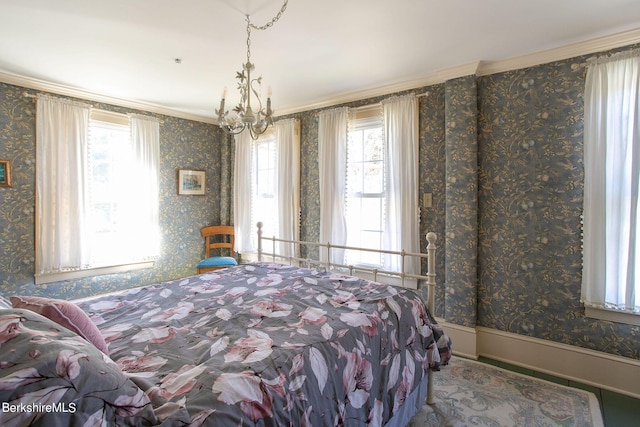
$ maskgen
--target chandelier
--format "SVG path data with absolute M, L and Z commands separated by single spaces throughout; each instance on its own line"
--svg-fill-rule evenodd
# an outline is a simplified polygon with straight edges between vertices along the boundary
M 215 110 L 217 116 L 218 124 L 226 133 L 236 135 L 248 129 L 252 139 L 257 139 L 273 122 L 273 111 L 271 107 L 271 89 L 268 90 L 267 95 L 266 105 L 263 105 L 260 95 L 260 88 L 262 81 L 262 77 L 253 78 L 252 76 L 255 66 L 251 61 L 251 29 L 265 30 L 278 21 L 286 9 L 289 0 L 285 0 L 278 14 L 269 22 L 262 26 L 257 26 L 251 23 L 250 16 L 246 14 L 247 30 L 247 58 L 246 63 L 242 65 L 242 70 L 236 73 L 238 84 L 237 88 L 240 93 L 240 101 L 233 109 L 234 114 L 230 115 L 225 109 L 226 87 L 223 93 L 219 109 Z

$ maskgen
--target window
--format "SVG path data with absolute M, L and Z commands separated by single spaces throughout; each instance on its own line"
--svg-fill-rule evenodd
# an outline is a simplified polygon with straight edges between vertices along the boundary
M 320 212 L 320 242 L 330 242 L 335 246 L 350 245 L 399 253 L 403 251 L 417 254 L 420 249 L 419 235 L 418 174 L 418 101 L 414 94 L 384 99 L 380 104 L 350 110 L 344 107 L 323 111 L 318 114 L 318 149 Z M 335 247 L 330 253 L 321 251 L 319 255 L 322 262 L 357 264 L 382 267 L 384 270 L 417 274 L 420 270 L 420 260 L 414 257 L 404 259 L 398 254 L 385 254 L 381 257 L 365 251 L 358 253 Z
M 147 267 L 159 254 L 158 197 L 158 168 L 159 126 L 156 119 L 134 115 L 121 115 L 93 109 L 89 106 L 55 98 L 43 97 L 38 99 L 37 136 L 37 218 L 36 283 L 44 283 Z
M 376 108 L 361 112 L 351 119 L 347 142 L 346 192 L 345 213 L 347 232 L 347 246 L 351 246 L 375 249 L 379 250 L 383 248 L 383 240 L 386 200 L 387 196 L 385 190 L 385 154 L 382 118 L 380 108 Z M 346 250 L 345 255 L 348 265 L 364 265 L 377 268 L 382 267 L 384 258 L 378 253 L 362 251 Z
M 275 135 L 271 134 L 254 141 L 253 147 L 252 218 L 252 224 L 263 223 L 263 236 L 268 237 L 279 236 L 278 229 L 276 195 L 276 146 Z M 257 235 L 253 231 L 252 236 Z
M 149 228 L 146 222 L 145 205 L 141 206 L 140 200 L 147 200 L 142 191 L 151 191 L 143 185 L 145 179 L 140 179 L 141 172 L 131 139 L 131 128 L 128 117 L 102 113 L 94 111 L 90 117 L 88 160 L 89 196 L 89 229 L 91 252 L 90 265 L 95 266 L 105 266 L 127 264 L 133 261 L 146 261 L 153 258 L 158 252 L 158 243 L 157 225 Z M 155 203 L 148 199 L 147 203 Z
M 640 51 L 633 51 L 595 60 L 589 65 L 585 91 L 585 119 L 584 144 L 585 168 L 583 277 L 581 301 L 585 304 L 587 316 L 640 325 L 640 279 L 640 201 L 639 197 L 640 177 L 640 92 Z
M 299 220 L 300 210 L 299 206 L 300 184 L 300 128 L 299 121 L 294 119 L 284 119 L 274 123 L 273 129 L 262 135 L 256 140 L 252 140 L 248 131 L 235 135 L 234 186 L 234 219 L 236 251 L 244 256 L 257 251 L 256 222 L 263 222 L 263 236 L 291 240 L 299 240 Z M 284 256 L 293 256 L 295 252 L 293 244 L 278 243 L 275 252 Z

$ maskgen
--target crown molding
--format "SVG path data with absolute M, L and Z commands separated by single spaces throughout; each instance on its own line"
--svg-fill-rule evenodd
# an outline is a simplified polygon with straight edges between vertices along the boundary
M 326 99 L 322 101 L 277 112 L 280 115 L 290 114 L 333 106 L 341 104 L 375 97 L 442 83 L 448 80 L 471 75 L 483 76 L 515 70 L 609 50 L 634 44 L 640 43 L 640 28 L 638 28 L 567 45 L 507 59 L 494 61 L 479 61 L 468 64 L 441 70 L 421 78 L 376 88 L 355 92 L 341 96 Z
M 324 108 L 443 83 L 448 80 L 471 75 L 484 76 L 543 64 L 609 50 L 633 44 L 640 43 L 640 28 L 630 30 L 529 54 L 497 61 L 478 61 L 437 71 L 419 78 L 366 89 L 324 99 L 316 102 L 277 111 L 276 117 Z M 37 90 L 135 109 L 201 122 L 216 124 L 215 118 L 181 111 L 159 105 L 137 101 L 106 96 L 67 86 L 57 84 L 0 71 L 0 82 Z
M 173 117 L 214 124 L 216 122 L 213 118 L 185 112 L 154 104 L 139 101 L 107 96 L 98 94 L 80 89 L 28 77 L 21 76 L 6 72 L 0 70 L 0 82 L 40 91 L 77 98 L 90 101 L 104 103 Z
M 515 70 L 548 63 L 609 50 L 640 43 L 640 28 L 593 39 L 533 53 L 498 61 L 486 62 L 481 62 L 478 72 L 479 77 L 480 76 Z
M 451 79 L 476 74 L 477 70 L 481 63 L 479 61 L 462 65 L 438 71 L 423 77 L 382 86 L 378 86 L 360 91 L 353 92 L 297 107 L 278 111 L 278 116 L 325 108 L 366 99 L 382 96 L 433 85 L 443 83 Z

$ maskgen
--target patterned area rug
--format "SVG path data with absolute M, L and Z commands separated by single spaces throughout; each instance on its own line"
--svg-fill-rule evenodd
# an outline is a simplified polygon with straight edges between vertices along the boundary
M 454 357 L 448 367 L 444 367 L 442 371 L 434 374 L 434 387 L 435 405 L 425 405 L 409 424 L 410 427 L 453 426 L 527 427 L 558 426 L 569 427 L 604 426 L 598 400 L 593 393 L 522 375 L 486 364 L 465 359 Z

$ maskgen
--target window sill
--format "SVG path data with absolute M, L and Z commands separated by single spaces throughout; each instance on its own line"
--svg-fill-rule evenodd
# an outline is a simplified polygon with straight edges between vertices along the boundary
M 585 315 L 586 317 L 609 321 L 626 324 L 640 326 L 640 315 L 621 311 L 611 310 L 589 307 L 585 307 Z
M 146 261 L 142 262 L 112 266 L 101 267 L 72 271 L 46 274 L 35 276 L 35 284 L 42 284 L 51 283 L 69 280 L 74 280 L 89 277 L 110 274 L 122 273 L 150 268 L 154 265 L 155 261 Z

